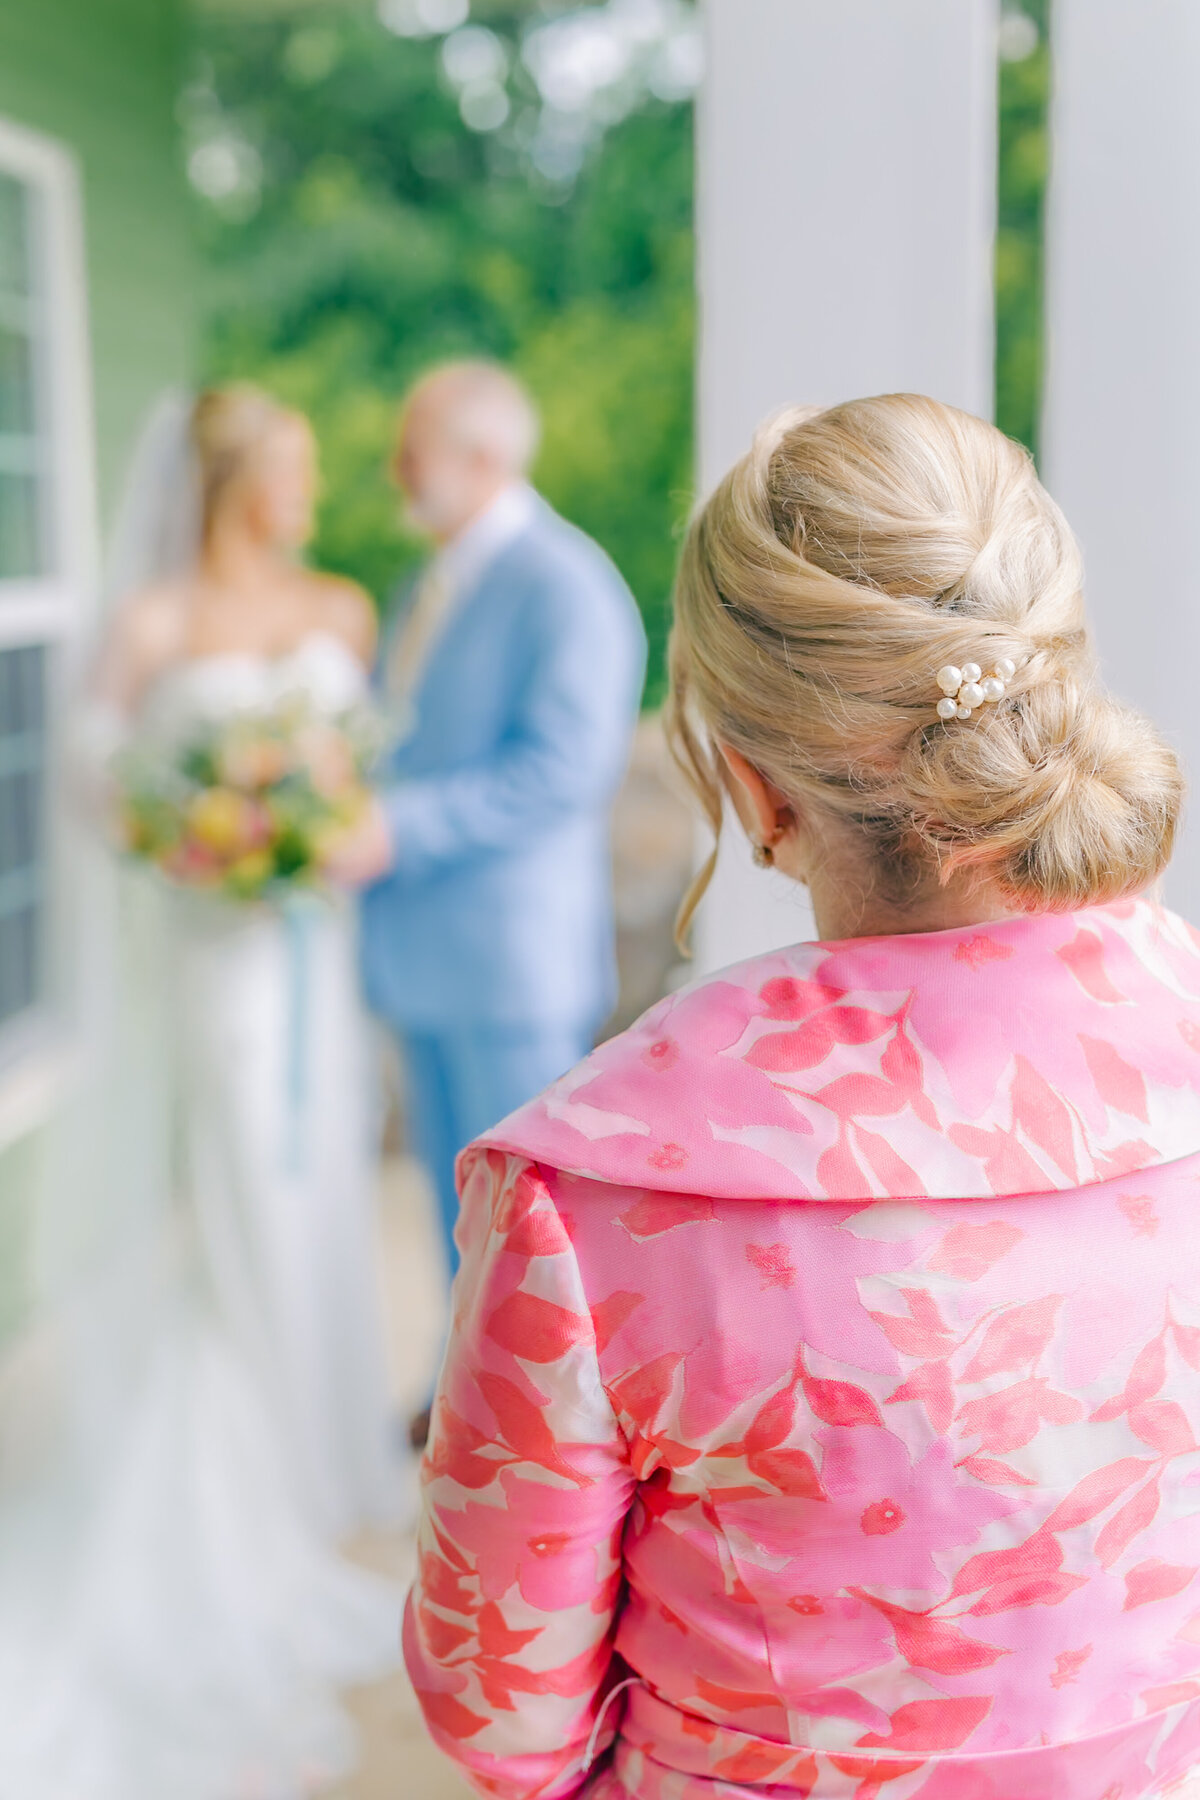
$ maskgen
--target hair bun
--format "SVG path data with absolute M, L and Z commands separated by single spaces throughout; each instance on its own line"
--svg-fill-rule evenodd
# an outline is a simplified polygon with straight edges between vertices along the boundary
M 867 834 L 883 879 L 916 860 L 925 872 L 977 866 L 1031 910 L 1081 907 L 1140 890 L 1163 870 L 1173 845 L 1184 785 L 1175 754 L 1147 723 L 1103 692 L 1086 623 L 1079 547 L 1024 450 L 983 421 L 918 395 L 889 395 L 824 409 L 797 409 L 774 418 L 697 514 L 685 542 L 676 592 L 668 724 L 676 754 L 718 832 L 724 796 L 713 741 L 737 748 L 781 793 Z M 1016 665 L 1003 693 L 965 719 L 939 720 L 937 670 L 977 663 L 985 673 L 1006 660 Z M 706 869 L 685 905 L 685 919 L 704 889 Z
M 1030 909 L 1070 910 L 1140 890 L 1160 874 L 1169 858 L 1184 794 L 1178 758 L 1146 721 L 1093 684 L 1048 675 L 1025 691 L 1019 705 L 983 728 L 920 734 L 912 741 L 897 770 L 897 786 L 911 798 L 915 828 L 944 870 L 970 865 L 991 871 L 1016 900 Z

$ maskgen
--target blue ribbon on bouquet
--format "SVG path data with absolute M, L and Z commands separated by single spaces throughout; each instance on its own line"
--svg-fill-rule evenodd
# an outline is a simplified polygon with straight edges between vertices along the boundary
M 309 1025 L 311 1002 L 313 926 L 319 902 L 312 897 L 293 893 L 285 898 L 282 907 L 287 959 L 287 1029 L 285 1077 L 286 1082 L 286 1167 L 289 1174 L 297 1176 L 303 1171 L 307 1144 L 306 1117 L 309 1083 Z

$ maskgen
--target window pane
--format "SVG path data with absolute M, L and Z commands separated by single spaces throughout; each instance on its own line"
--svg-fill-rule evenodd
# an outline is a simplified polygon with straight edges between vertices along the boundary
M 40 996 L 46 889 L 45 800 L 46 765 L 45 697 L 46 653 L 41 646 L 0 651 L 0 1027 L 34 1005 Z
M 26 294 L 30 289 L 29 218 L 29 196 L 27 187 L 9 175 L 0 174 L 0 292 Z
M 46 574 L 43 471 L 45 452 L 38 345 L 34 322 L 39 297 L 34 297 L 33 260 L 31 254 L 32 188 L 8 174 L 0 173 L 0 580 L 25 580 Z
M 29 333 L 0 319 L 0 433 L 30 436 L 35 430 L 34 352 Z
M 0 469 L 0 580 L 30 578 L 43 572 L 39 510 L 39 482 L 34 474 Z

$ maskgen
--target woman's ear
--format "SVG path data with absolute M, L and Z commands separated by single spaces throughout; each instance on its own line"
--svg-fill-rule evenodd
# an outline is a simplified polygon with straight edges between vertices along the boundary
M 732 800 L 742 824 L 753 843 L 772 849 L 795 822 L 794 810 L 780 791 L 770 782 L 734 747 L 720 742 L 717 747 L 729 778 L 728 784 Z

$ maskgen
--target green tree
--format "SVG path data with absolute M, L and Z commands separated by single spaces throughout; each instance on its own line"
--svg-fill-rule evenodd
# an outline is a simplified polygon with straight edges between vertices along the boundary
M 1049 113 L 1051 70 L 1049 31 L 1050 0 L 1023 0 L 1023 11 L 1007 15 L 1015 29 L 1015 48 L 1025 53 L 1004 57 L 1004 34 L 999 72 L 999 151 L 998 224 L 995 257 L 996 305 L 996 420 L 1001 429 L 1037 453 L 1043 378 L 1044 334 L 1044 216 L 1050 152 Z
M 310 7 L 301 22 L 208 18 L 196 47 L 195 75 L 185 100 L 208 271 L 206 377 L 255 379 L 310 413 L 321 439 L 326 484 L 315 554 L 319 562 L 354 574 L 382 601 L 419 548 L 405 537 L 385 471 L 399 397 L 414 376 L 437 359 L 469 353 L 499 356 L 525 377 L 543 410 L 546 436 L 536 475 L 547 498 L 604 544 L 630 581 L 645 614 L 653 651 L 647 698 L 658 698 L 677 529 L 691 497 L 693 363 L 692 108 L 677 67 L 690 17 L 681 0 L 673 39 L 640 49 L 606 87 L 565 108 L 538 59 L 547 25 L 570 28 L 581 9 L 476 3 L 470 24 L 447 35 L 397 36 L 372 13 Z
M 677 533 L 691 496 L 693 351 L 692 108 L 685 79 L 673 95 L 652 66 L 655 47 L 589 96 L 557 92 L 538 50 L 547 32 L 587 28 L 619 9 L 569 0 L 474 0 L 467 26 L 404 37 L 380 21 L 419 9 L 427 0 L 379 0 L 376 12 L 327 0 L 288 20 L 209 13 L 201 26 L 185 108 L 208 267 L 206 375 L 252 377 L 308 411 L 321 435 L 326 481 L 316 558 L 357 576 L 382 602 L 420 548 L 404 535 L 385 471 L 399 397 L 415 375 L 439 358 L 483 352 L 507 360 L 527 379 L 545 414 L 545 440 L 536 478 L 550 500 L 608 548 L 632 585 L 646 617 L 652 647 L 648 699 L 659 698 Z M 1043 359 L 1044 207 L 1049 149 L 1049 0 L 1021 0 L 1021 14 L 1008 13 L 999 68 L 999 212 L 996 251 L 996 419 L 1036 451 Z M 689 0 L 663 0 L 681 31 L 693 23 Z

